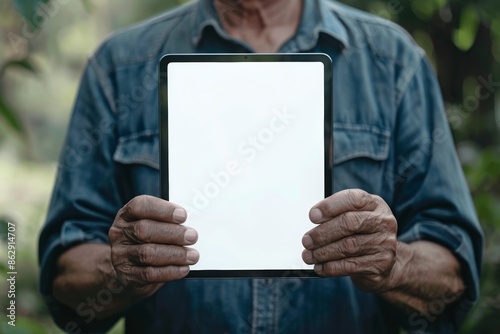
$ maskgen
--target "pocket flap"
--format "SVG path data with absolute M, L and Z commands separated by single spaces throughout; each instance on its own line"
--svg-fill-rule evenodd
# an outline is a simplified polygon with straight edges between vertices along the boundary
M 113 156 L 113 159 L 117 162 L 124 164 L 142 164 L 159 170 L 159 146 L 158 131 L 143 131 L 143 132 L 124 137 L 120 137 L 118 144 Z
M 390 139 L 390 132 L 373 126 L 357 124 L 347 124 L 334 124 L 334 164 L 339 164 L 350 159 L 363 157 L 375 160 L 384 160 L 388 158 Z

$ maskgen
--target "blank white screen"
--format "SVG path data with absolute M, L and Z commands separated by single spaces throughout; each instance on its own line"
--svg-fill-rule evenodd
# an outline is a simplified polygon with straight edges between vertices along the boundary
M 168 114 L 169 200 L 186 208 L 188 215 L 186 225 L 195 228 L 200 236 L 195 248 L 200 252 L 200 261 L 191 270 L 207 270 L 312 269 L 302 261 L 302 235 L 313 227 L 308 218 L 309 209 L 324 197 L 324 70 L 322 62 L 201 62 L 197 63 L 169 63 L 168 68 Z

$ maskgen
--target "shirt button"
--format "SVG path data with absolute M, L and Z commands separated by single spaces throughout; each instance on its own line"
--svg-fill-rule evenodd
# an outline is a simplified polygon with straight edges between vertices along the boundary
M 273 280 L 269 278 L 265 278 L 267 279 L 264 279 L 263 284 L 265 287 L 269 287 L 273 284 Z

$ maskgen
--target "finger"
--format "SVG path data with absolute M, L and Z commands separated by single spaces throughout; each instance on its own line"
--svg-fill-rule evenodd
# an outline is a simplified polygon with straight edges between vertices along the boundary
M 325 262 L 340 260 L 345 258 L 362 256 L 375 254 L 384 250 L 382 245 L 383 239 L 380 233 L 375 235 L 352 235 L 322 247 L 312 250 L 303 250 L 302 257 L 305 263 L 310 264 L 324 263 Z
M 125 234 L 128 240 L 122 243 L 145 243 L 166 244 L 183 246 L 186 245 L 192 245 L 197 241 L 198 237 L 197 231 L 191 228 L 176 224 L 170 223 L 165 223 L 144 219 L 134 222 L 124 223 L 121 227 L 124 234 Z
M 188 266 L 166 266 L 162 267 L 148 266 L 143 267 L 139 266 L 132 266 L 129 270 L 128 280 L 135 283 L 143 285 L 157 283 L 163 283 L 183 278 L 188 274 L 190 270 Z
M 155 220 L 161 222 L 168 222 L 181 224 L 185 222 L 187 215 L 185 209 L 173 203 L 153 196 L 142 195 L 134 198 L 125 205 L 118 213 L 118 217 L 126 221 L 131 222 L 136 220 L 145 219 Z
M 376 254 L 357 257 L 346 258 L 338 261 L 332 261 L 314 265 L 314 269 L 317 274 L 321 276 L 347 276 L 358 275 L 358 274 L 367 276 L 370 275 L 383 275 L 393 263 L 394 259 L 389 252 L 382 254 Z
M 142 244 L 140 245 L 135 245 L 127 247 L 128 257 L 133 264 L 144 266 L 155 266 L 160 267 L 172 265 L 184 266 L 187 265 L 192 265 L 198 262 L 199 258 L 199 253 L 193 249 L 184 247 L 163 245 L 151 244 Z
M 376 209 L 379 204 L 379 198 L 359 189 L 348 189 L 336 193 L 321 201 L 311 208 L 309 215 L 311 222 L 319 224 L 348 211 L 372 211 Z
M 372 212 L 368 211 L 352 211 L 342 214 L 321 224 L 307 232 L 302 239 L 303 246 L 307 249 L 315 249 L 321 247 L 355 234 L 370 234 L 382 231 L 394 232 L 397 231 L 397 224 L 395 219 L 392 215 Z

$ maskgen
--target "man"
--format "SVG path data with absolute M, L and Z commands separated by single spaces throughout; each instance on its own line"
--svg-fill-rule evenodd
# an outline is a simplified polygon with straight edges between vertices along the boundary
M 453 146 L 435 77 L 422 51 L 402 29 L 388 22 L 336 3 L 320 0 L 200 0 L 119 33 L 107 40 L 89 61 L 76 102 L 46 224 L 40 238 L 41 287 L 56 322 L 68 332 L 104 331 L 125 314 L 127 333 L 399 333 L 399 327 L 415 332 L 455 332 L 477 297 L 483 238 Z M 315 224 L 303 235 L 303 258 L 324 279 L 181 280 L 200 256 L 193 246 L 199 234 L 188 226 L 186 210 L 159 198 L 157 98 L 157 62 L 163 54 L 201 52 L 325 52 L 333 59 L 334 91 L 334 194 L 311 208 L 309 219 Z

